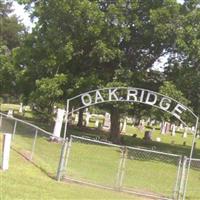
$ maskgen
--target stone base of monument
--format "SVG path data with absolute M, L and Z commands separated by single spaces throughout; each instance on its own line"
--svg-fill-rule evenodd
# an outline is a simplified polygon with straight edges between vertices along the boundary
M 48 141 L 57 143 L 61 143 L 63 139 L 61 138 L 56 137 L 54 136 L 50 136 Z

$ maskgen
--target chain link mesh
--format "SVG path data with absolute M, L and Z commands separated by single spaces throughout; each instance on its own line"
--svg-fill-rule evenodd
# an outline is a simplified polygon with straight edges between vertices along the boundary
M 164 154 L 160 152 L 156 152 L 145 150 L 133 148 L 128 148 L 126 160 L 126 164 L 123 185 L 124 189 L 134 190 L 135 191 L 157 196 L 163 196 L 171 198 L 175 189 L 178 169 L 181 157 L 182 156 L 176 156 L 168 154 Z
M 72 143 L 70 153 L 66 170 L 65 176 L 84 181 L 96 184 L 107 186 L 115 187 L 117 176 L 119 163 L 120 153 L 121 153 L 119 148 L 115 146 L 111 146 L 107 144 L 96 141 L 74 137 L 72 137 Z
M 47 132 L 48 131 L 43 130 L 36 126 L 18 119 L 11 117 L 7 117 L 3 112 L 0 116 L 0 133 L 12 133 L 11 156 L 12 160 L 12 151 L 14 151 L 21 155 L 26 159 L 31 161 L 35 166 L 39 168 L 43 171 L 48 175 L 52 177 L 56 176 L 60 155 L 62 145 L 62 141 L 59 137 L 54 141 L 51 140 L 52 134 Z M 1 160 L 2 158 L 2 151 L 0 151 Z M 2 135 L 0 139 L 0 145 L 2 140 Z
M 186 199 L 197 200 L 199 200 L 200 198 L 200 191 L 199 187 L 200 183 L 200 159 L 192 159 L 191 162 L 189 173 L 188 181 L 187 186 L 186 195 Z M 187 166 L 189 162 L 189 157 L 187 160 Z
M 69 155 L 66 162 L 64 177 L 70 179 L 85 183 L 92 183 L 98 185 L 102 185 L 106 187 L 110 187 L 121 190 L 144 194 L 151 196 L 163 198 L 167 197 L 172 198 L 174 191 L 176 188 L 177 175 L 179 168 L 181 156 L 147 150 L 140 149 L 109 144 L 104 143 L 90 139 L 83 138 L 72 136 L 68 145 L 68 150 Z

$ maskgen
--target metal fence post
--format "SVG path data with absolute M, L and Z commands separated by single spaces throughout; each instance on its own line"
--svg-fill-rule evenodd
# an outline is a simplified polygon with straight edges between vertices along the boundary
M 17 120 L 15 120 L 15 122 L 13 130 L 12 139 L 14 139 L 16 131 L 17 124 Z
M 182 157 L 180 157 L 178 164 L 177 175 L 176 182 L 174 188 L 173 199 L 177 199 L 178 193 L 179 193 L 179 189 L 178 189 L 180 185 L 181 175 L 181 169 L 182 161 Z
M 184 188 L 186 175 L 187 161 L 187 157 L 185 156 L 183 156 L 182 165 L 181 177 L 180 181 L 180 185 L 178 195 L 178 200 L 182 199 L 180 198 L 183 197 Z
M 0 128 L 2 128 L 2 119 L 3 117 L 1 113 L 0 120 Z
M 119 164 L 118 169 L 116 183 L 115 188 L 118 190 L 120 190 L 122 186 L 123 179 L 125 170 L 125 162 L 126 158 L 127 148 L 125 145 L 123 148 L 122 146 L 122 151 Z
M 33 142 L 32 149 L 31 153 L 30 160 L 32 160 L 35 149 L 35 146 L 38 133 L 38 129 L 36 129 L 35 134 L 34 141 Z
M 71 148 L 72 142 L 72 137 L 70 137 L 68 143 L 66 151 L 66 155 L 65 155 L 63 167 L 63 172 L 65 172 L 65 176 L 67 171 L 67 166 L 69 158 Z
M 63 174 L 63 169 L 65 161 L 65 157 L 68 144 L 68 139 L 66 139 L 63 144 L 62 147 L 61 153 L 60 155 L 60 159 L 57 171 L 57 175 L 56 177 L 57 181 L 60 181 Z

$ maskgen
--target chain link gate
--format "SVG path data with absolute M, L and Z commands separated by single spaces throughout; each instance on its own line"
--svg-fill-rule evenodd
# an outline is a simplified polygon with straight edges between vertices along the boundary
M 165 199 L 181 199 L 183 195 L 185 176 L 185 166 L 187 159 L 179 155 L 171 154 L 150 150 L 117 145 L 112 144 L 86 138 L 77 137 L 72 135 L 69 139 L 67 139 L 63 145 L 62 153 L 60 159 L 60 163 L 57 174 L 57 179 L 64 181 L 73 181 L 103 188 L 132 193 L 154 198 Z

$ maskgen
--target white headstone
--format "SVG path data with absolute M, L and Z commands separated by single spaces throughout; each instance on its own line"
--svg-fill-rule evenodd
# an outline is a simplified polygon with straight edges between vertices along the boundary
M 195 127 L 193 125 L 191 129 L 192 133 L 196 132 L 195 131 Z
M 161 138 L 157 137 L 156 140 L 157 142 L 161 142 Z
M 166 122 L 163 122 L 161 128 L 161 134 L 165 134 L 166 132 L 166 124 L 167 126 Z
M 10 151 L 11 141 L 12 135 L 10 133 L 6 133 L 2 136 L 4 137 L 3 140 L 3 155 L 2 166 L 2 170 L 7 170 L 9 167 L 9 163 Z
M 127 119 L 125 117 L 122 124 L 122 133 L 126 133 Z
M 103 128 L 104 129 L 110 129 L 110 114 L 106 112 L 105 115 L 104 123 Z
M 23 103 L 20 103 L 19 113 L 23 113 Z
M 60 137 L 61 129 L 62 129 L 63 119 L 65 112 L 66 111 L 62 109 L 58 109 L 57 112 L 57 116 L 54 128 L 53 135 L 53 136 L 58 137 Z
M 79 113 L 76 113 L 75 116 L 75 123 L 78 123 Z
M 183 138 L 186 138 L 187 136 L 188 131 L 188 127 L 185 127 L 183 135 Z
M 91 116 L 89 112 L 87 110 L 85 120 L 85 126 L 89 126 L 89 121 Z
M 95 125 L 96 128 L 100 127 L 99 126 L 99 120 L 100 119 L 96 118 Z
M 174 124 L 173 123 L 171 127 L 172 129 L 172 136 L 175 136 L 176 134 L 176 125 Z
M 9 109 L 7 115 L 9 117 L 13 117 L 13 110 L 11 109 Z

